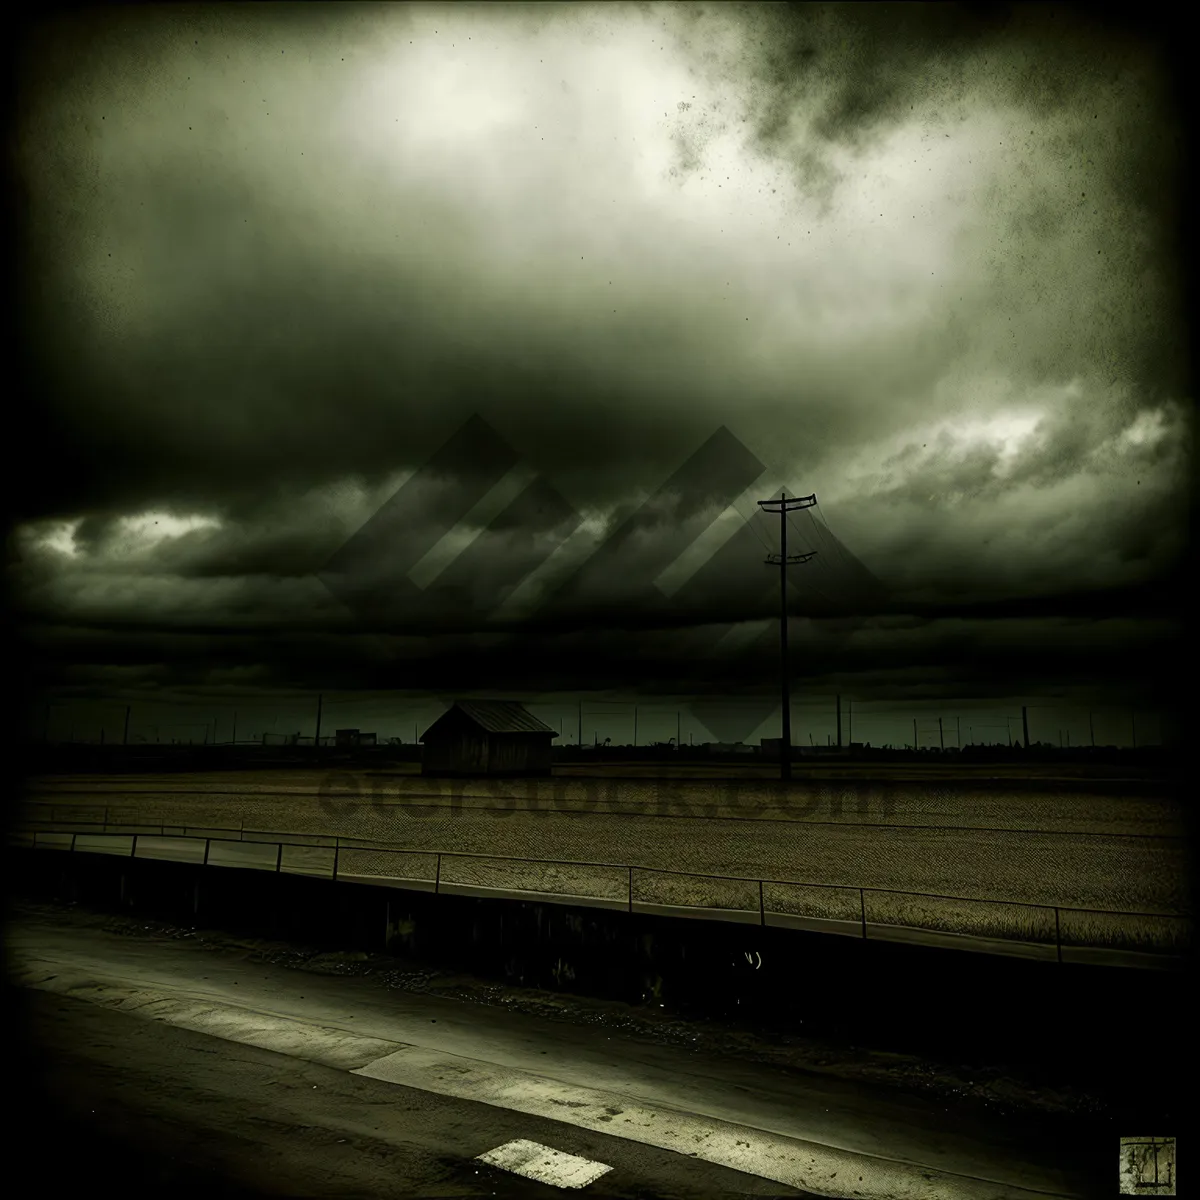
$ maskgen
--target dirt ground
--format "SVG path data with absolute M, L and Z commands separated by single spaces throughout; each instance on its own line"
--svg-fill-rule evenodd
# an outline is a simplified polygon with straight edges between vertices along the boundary
M 605 863 L 656 871 L 890 890 L 979 900 L 1131 913 L 1186 913 L 1190 905 L 1185 812 L 1172 798 L 1074 792 L 1047 785 L 1012 793 L 982 785 L 968 791 L 912 783 L 896 787 L 813 785 L 779 801 L 764 783 L 749 784 L 733 797 L 718 784 L 688 784 L 663 798 L 653 782 L 630 781 L 589 799 L 580 780 L 537 789 L 473 787 L 417 795 L 398 780 L 377 784 L 372 776 L 241 773 L 169 777 L 78 777 L 39 781 L 28 788 L 22 818 L 65 822 L 63 829 L 106 819 L 112 824 L 246 830 L 353 838 L 421 853 L 573 863 Z M 706 881 L 696 879 L 697 902 L 704 903 Z

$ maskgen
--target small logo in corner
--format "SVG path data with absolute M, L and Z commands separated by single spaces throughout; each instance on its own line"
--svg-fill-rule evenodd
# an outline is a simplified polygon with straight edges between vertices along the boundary
M 1176 1196 L 1176 1139 L 1167 1137 L 1121 1137 L 1120 1142 L 1120 1195 L 1141 1196 Z

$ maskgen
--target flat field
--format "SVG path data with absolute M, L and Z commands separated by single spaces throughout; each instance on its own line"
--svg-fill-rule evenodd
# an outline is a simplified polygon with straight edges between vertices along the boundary
M 952 778 L 918 780 L 826 778 L 781 783 L 766 777 L 636 779 L 610 773 L 509 781 L 427 779 L 409 772 L 346 769 L 154 775 L 42 777 L 29 783 L 22 817 L 43 827 L 168 827 L 352 838 L 424 855 L 452 853 L 470 876 L 470 855 L 593 865 L 598 886 L 615 867 L 932 894 L 986 901 L 1138 913 L 1190 913 L 1185 816 L 1176 798 L 1145 781 Z M 667 889 L 682 896 L 689 884 L 681 878 Z M 523 875 L 542 867 L 506 867 Z M 562 869 L 577 878 L 583 867 Z

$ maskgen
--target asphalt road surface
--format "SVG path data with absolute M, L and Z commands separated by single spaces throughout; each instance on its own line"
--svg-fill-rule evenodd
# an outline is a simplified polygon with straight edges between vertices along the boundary
M 66 997 L 36 992 L 29 1002 L 30 1028 L 44 1056 L 39 1071 L 45 1106 L 74 1127 L 66 1148 L 76 1160 L 82 1138 L 84 1162 L 75 1161 L 76 1174 L 101 1191 L 110 1186 L 147 1195 L 155 1188 L 171 1196 L 280 1195 L 336 1198 L 542 1196 L 563 1195 L 563 1189 L 477 1161 L 477 1156 L 516 1140 L 527 1140 L 610 1168 L 588 1192 L 611 1197 L 713 1198 L 723 1196 L 806 1195 L 802 1191 L 668 1151 L 491 1106 L 390 1083 L 159 1022 L 145 1021 Z
M 9 964 L 28 1023 L 23 1045 L 32 1081 L 25 1127 L 52 1121 L 65 1168 L 98 1190 L 164 1188 L 178 1194 L 286 1194 L 321 1197 L 555 1195 L 686 1197 L 810 1195 L 973 1200 L 1107 1194 L 1102 1158 L 1111 1130 L 1094 1144 L 1045 1113 L 1031 1121 L 961 1112 L 943 1102 L 646 1043 L 605 1029 L 388 990 L 369 980 L 306 975 L 167 939 L 140 939 L 21 917 L 8 930 Z M 515 1169 L 479 1161 L 497 1150 Z M 542 1180 L 520 1176 L 521 1162 Z

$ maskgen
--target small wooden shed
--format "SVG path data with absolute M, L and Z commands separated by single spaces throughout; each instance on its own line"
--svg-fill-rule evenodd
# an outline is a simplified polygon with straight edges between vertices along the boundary
M 551 775 L 551 742 L 559 733 L 528 712 L 519 702 L 496 700 L 458 700 L 422 734 L 422 775 L 477 775 Z

